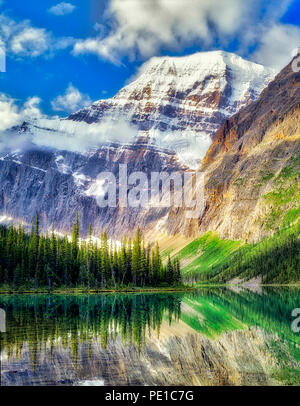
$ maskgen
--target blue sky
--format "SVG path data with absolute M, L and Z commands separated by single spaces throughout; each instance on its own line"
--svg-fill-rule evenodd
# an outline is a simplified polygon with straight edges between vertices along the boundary
M 39 109 L 44 113 L 50 115 L 57 114 L 62 116 L 95 100 L 113 96 L 135 73 L 140 65 L 152 56 L 169 55 L 184 55 L 199 51 L 219 49 L 235 52 L 246 58 L 280 69 L 290 60 L 292 50 L 300 45 L 300 0 L 290 0 L 185 0 L 67 0 L 63 2 L 55 0 L 0 0 L 0 44 L 6 49 L 7 61 L 6 73 L 0 73 L 0 93 L 21 106 L 32 97 L 39 97 Z

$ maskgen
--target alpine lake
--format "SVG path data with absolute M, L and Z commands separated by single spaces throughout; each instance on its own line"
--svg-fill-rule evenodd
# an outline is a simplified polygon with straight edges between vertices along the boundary
M 288 287 L 264 287 L 254 290 L 222 287 L 199 289 L 193 292 L 120 294 L 44 295 L 0 295 L 0 308 L 6 312 L 6 332 L 1 332 L 1 386 L 85 385 L 104 386 L 126 385 L 209 386 L 240 385 L 244 386 L 289 385 L 300 385 L 300 320 L 295 319 L 295 310 L 300 308 L 300 289 Z

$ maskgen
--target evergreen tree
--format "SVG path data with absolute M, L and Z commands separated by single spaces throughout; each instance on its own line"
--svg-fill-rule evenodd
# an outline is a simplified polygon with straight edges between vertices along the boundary
M 122 238 L 120 246 L 109 241 L 106 233 L 102 233 L 100 247 L 93 241 L 91 225 L 89 229 L 89 237 L 87 241 L 79 241 L 79 220 L 77 215 L 73 230 L 72 239 L 56 237 L 53 224 L 51 234 L 40 234 L 38 214 L 36 215 L 30 235 L 26 234 L 23 227 L 16 228 L 0 226 L 0 285 L 7 284 L 17 289 L 24 286 L 46 287 L 50 289 L 64 285 L 70 287 L 83 286 L 88 288 L 115 287 L 131 284 L 135 286 L 158 286 L 163 282 L 174 284 L 180 281 L 180 268 L 179 261 L 168 258 L 167 266 L 163 266 L 158 244 L 152 250 L 149 243 L 146 249 L 143 237 L 139 227 L 133 240 Z M 292 268 L 289 268 L 289 274 L 293 274 Z M 293 240 L 288 244 L 293 247 Z

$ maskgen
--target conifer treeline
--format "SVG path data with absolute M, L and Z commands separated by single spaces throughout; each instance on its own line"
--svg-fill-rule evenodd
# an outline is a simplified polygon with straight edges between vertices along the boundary
M 86 242 L 79 239 L 79 220 L 77 215 L 70 240 L 67 236 L 63 238 L 56 236 L 52 225 L 52 233 L 44 235 L 40 233 L 39 218 L 37 214 L 30 234 L 26 234 L 22 225 L 17 228 L 13 226 L 8 227 L 0 226 L 0 285 L 5 284 L 17 288 L 22 286 L 35 287 L 46 287 L 50 289 L 63 286 L 72 287 L 84 287 L 92 289 L 124 287 L 130 285 L 139 287 L 148 286 L 156 286 L 175 285 L 181 283 L 180 266 L 179 259 L 172 260 L 168 258 L 167 264 L 163 265 L 158 243 L 153 249 L 149 244 L 145 247 L 144 239 L 139 228 L 134 239 L 124 237 L 119 245 L 109 241 L 106 233 L 102 233 L 99 244 L 92 237 L 92 227 L 89 228 L 89 237 Z

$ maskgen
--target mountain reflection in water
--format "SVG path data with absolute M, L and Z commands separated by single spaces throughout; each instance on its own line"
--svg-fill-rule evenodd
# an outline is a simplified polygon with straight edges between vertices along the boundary
M 233 292 L 227 289 L 205 289 L 191 293 L 158 294 L 76 295 L 0 295 L 0 307 L 6 311 L 7 332 L 1 335 L 1 385 L 258 385 L 299 384 L 300 338 L 291 328 L 291 311 L 299 305 L 299 289 L 264 289 L 261 294 L 247 291 Z

